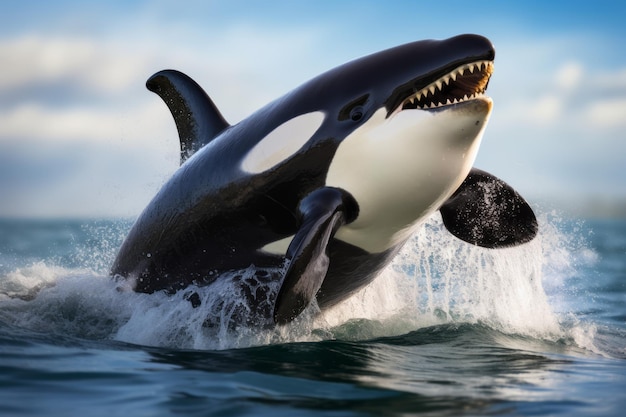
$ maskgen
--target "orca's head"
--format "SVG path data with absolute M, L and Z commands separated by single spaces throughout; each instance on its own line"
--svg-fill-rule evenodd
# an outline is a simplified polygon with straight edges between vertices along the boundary
M 443 204 L 461 184 L 471 170 L 492 106 L 492 100 L 484 95 L 493 69 L 494 48 L 488 39 L 475 35 L 462 35 L 445 40 L 429 40 L 410 43 L 360 58 L 321 74 L 260 111 L 251 126 L 257 134 L 250 137 L 256 142 L 243 158 L 240 168 L 249 173 L 258 173 L 270 170 L 290 160 L 292 156 L 306 152 L 322 141 L 333 141 L 337 147 L 330 161 L 315 161 L 321 167 L 328 167 L 326 185 L 342 188 L 354 196 L 359 206 L 359 214 L 356 220 L 338 230 L 336 237 L 372 252 L 383 251 L 406 239 L 413 227 Z
M 329 168 L 326 185 L 345 189 L 354 196 L 360 207 L 359 217 L 352 223 L 340 229 L 336 237 L 372 252 L 385 250 L 404 240 L 413 227 L 439 208 L 459 186 L 468 174 L 475 159 L 481 138 L 492 108 L 492 101 L 484 94 L 493 70 L 494 48 L 486 38 L 474 35 L 463 35 L 440 41 L 431 40 L 415 42 L 370 55 L 334 69 L 312 81 L 317 94 L 330 96 L 335 101 L 327 105 L 322 129 L 332 123 L 337 131 L 344 132 Z

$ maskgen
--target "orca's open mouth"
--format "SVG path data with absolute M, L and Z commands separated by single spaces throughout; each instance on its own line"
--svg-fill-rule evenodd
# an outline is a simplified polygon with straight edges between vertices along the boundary
M 427 85 L 419 89 L 414 87 L 408 91 L 405 89 L 403 96 L 405 97 L 396 108 L 397 110 L 416 109 L 423 110 L 434 109 L 459 103 L 475 99 L 483 95 L 486 90 L 490 77 L 493 72 L 493 62 L 489 60 L 481 60 L 458 66 L 451 71 L 446 72 Z

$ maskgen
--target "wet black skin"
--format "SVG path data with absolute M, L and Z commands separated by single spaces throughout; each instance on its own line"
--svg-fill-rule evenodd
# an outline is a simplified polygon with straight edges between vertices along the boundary
M 175 71 L 163 71 L 154 75 L 147 83 L 148 88 L 161 96 L 174 116 L 181 142 L 181 166 L 140 215 L 123 244 L 111 269 L 113 275 L 136 279 L 135 291 L 151 293 L 158 290 L 176 291 L 192 284 L 205 285 L 219 278 L 221 272 L 243 269 L 253 265 L 261 269 L 282 267 L 288 260 L 285 275 L 272 277 L 283 281 L 273 313 L 274 322 L 287 323 L 298 315 L 315 297 L 320 308 L 324 309 L 341 301 L 369 283 L 389 263 L 402 244 L 381 253 L 372 253 L 333 238 L 337 228 L 358 218 L 358 204 L 347 190 L 326 187 L 326 174 L 340 142 L 383 106 L 391 113 L 411 94 L 463 63 L 494 59 L 494 50 L 488 39 L 473 35 L 463 35 L 442 41 L 423 41 L 407 44 L 356 60 L 322 74 L 261 109 L 237 125 L 229 126 L 201 88 L 186 76 Z M 322 110 L 327 117 L 314 136 L 296 153 L 268 171 L 257 174 L 245 173 L 239 166 L 251 148 L 276 127 L 296 116 Z M 471 243 L 489 247 L 509 246 L 529 241 L 537 233 L 536 221 L 526 203 L 511 188 L 507 197 L 521 200 L 517 204 L 524 207 L 523 216 L 513 217 L 508 230 L 517 231 L 522 223 L 522 232 L 502 240 L 500 230 L 491 225 L 482 225 L 491 232 L 477 234 L 464 226 L 464 219 L 483 215 L 487 208 L 479 205 L 480 190 L 474 187 L 470 193 L 456 192 L 468 198 L 451 199 L 442 212 L 450 221 L 446 225 L 452 233 Z M 274 255 L 261 250 L 266 244 L 294 235 L 294 240 L 285 255 Z M 474 179 L 489 181 L 498 180 L 477 170 Z M 503 212 L 502 219 L 510 218 Z

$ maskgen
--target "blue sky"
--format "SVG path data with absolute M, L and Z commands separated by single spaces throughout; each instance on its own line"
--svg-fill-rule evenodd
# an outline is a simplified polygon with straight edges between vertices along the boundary
M 494 100 L 494 109 L 476 165 L 508 181 L 531 201 L 567 209 L 591 204 L 626 204 L 626 55 L 624 51 L 626 8 L 621 1 L 565 2 L 370 1 L 191 1 L 162 1 L 151 2 L 131 1 L 86 2 L 70 1 L 43 2 L 23 1 L 3 6 L 0 28 L 0 216 L 53 217 L 136 216 L 177 167 L 178 145 L 175 127 L 163 102 L 144 88 L 145 79 L 162 68 L 175 68 L 188 73 L 203 86 L 232 124 L 315 75 L 354 58 L 403 43 L 426 38 L 444 38 L 463 33 L 478 33 L 489 37 L 496 46 L 496 67 L 488 92 Z

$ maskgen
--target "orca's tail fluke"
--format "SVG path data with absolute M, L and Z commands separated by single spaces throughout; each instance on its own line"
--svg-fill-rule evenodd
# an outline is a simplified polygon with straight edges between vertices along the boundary
M 161 97 L 168 107 L 175 121 L 179 136 L 181 151 L 181 164 L 225 129 L 229 126 L 213 102 L 200 86 L 188 76 L 178 71 L 172 70 L 163 70 L 150 77 L 146 83 L 147 88 Z

